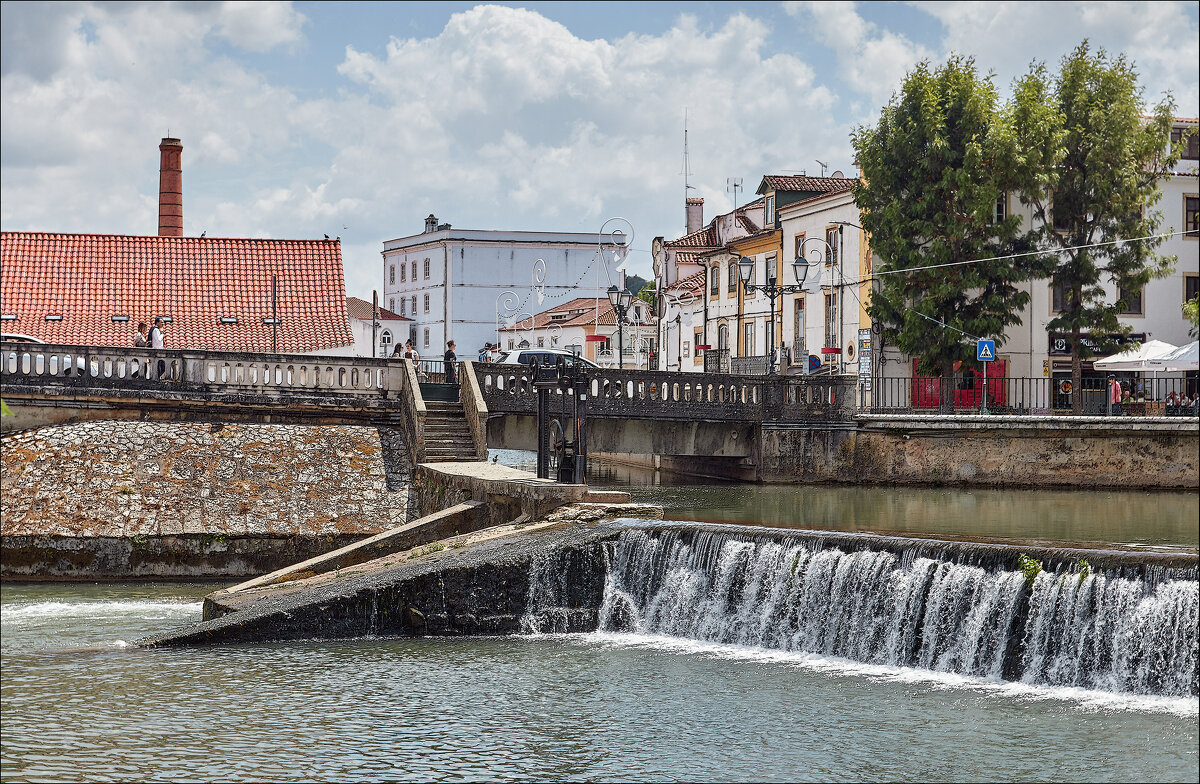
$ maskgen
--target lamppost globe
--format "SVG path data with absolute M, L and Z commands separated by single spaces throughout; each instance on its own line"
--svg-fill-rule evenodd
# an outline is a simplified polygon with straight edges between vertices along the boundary
M 798 258 L 793 261 L 792 266 L 797 285 L 803 287 L 808 271 L 808 265 L 802 258 Z
M 752 258 L 740 257 L 737 262 L 740 277 L 743 284 L 748 284 L 753 273 L 754 261 Z

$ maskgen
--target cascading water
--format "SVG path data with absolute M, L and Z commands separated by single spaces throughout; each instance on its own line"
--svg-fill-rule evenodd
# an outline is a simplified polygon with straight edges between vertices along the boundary
M 1197 696 L 1197 657 L 1200 590 L 1196 579 L 1166 577 L 1154 580 L 1110 574 L 1038 573 L 1029 589 L 1023 572 L 940 560 L 916 550 L 851 552 L 792 537 L 772 538 L 703 531 L 682 535 L 676 531 L 627 530 L 613 544 L 599 616 L 600 630 L 628 631 L 834 656 L 875 664 L 916 667 L 983 678 L 1019 680 L 1032 684 L 1175 696 Z M 547 588 L 548 573 L 536 578 Z

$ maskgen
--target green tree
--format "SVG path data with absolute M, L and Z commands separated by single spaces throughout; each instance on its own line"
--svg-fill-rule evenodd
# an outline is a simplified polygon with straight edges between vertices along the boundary
M 954 363 L 975 361 L 975 337 L 990 337 L 1003 344 L 1005 327 L 1019 322 L 1019 313 L 1030 297 L 1016 286 L 1036 269 L 1035 258 L 988 260 L 1032 248 L 1031 238 L 1021 233 L 1019 216 L 995 218 L 996 203 L 1016 181 L 1007 166 L 1013 159 L 1011 134 L 1001 120 L 998 97 L 990 76 L 980 77 L 971 58 L 956 55 L 934 71 L 926 61 L 906 76 L 902 89 L 882 111 L 876 127 L 855 129 L 852 138 L 862 176 L 854 191 L 863 224 L 880 259 L 878 284 L 869 309 L 885 340 L 917 358 L 920 373 L 942 376 L 942 406 L 952 407 Z
M 1195 297 L 1182 304 L 1182 310 L 1183 316 L 1190 322 L 1189 333 L 1190 336 L 1195 337 L 1200 333 L 1200 297 Z
M 1119 348 L 1116 336 L 1130 333 L 1131 328 L 1118 320 L 1150 279 L 1170 273 L 1176 258 L 1154 254 L 1162 214 L 1151 209 L 1160 196 L 1158 184 L 1180 157 L 1169 141 L 1174 104 L 1169 95 L 1145 118 L 1135 67 L 1122 55 L 1111 59 L 1102 48 L 1093 53 L 1086 40 L 1062 60 L 1059 73 L 1051 77 L 1043 65 L 1035 62 L 1027 75 L 1018 80 L 1007 112 L 1015 143 L 1015 170 L 1023 176 L 1018 187 L 1022 203 L 1031 206 L 1039 248 L 1052 252 L 1045 271 L 1054 290 L 1056 315 L 1046 324 L 1049 330 L 1063 334 L 1070 343 L 1073 389 L 1081 389 L 1082 361 L 1097 352 L 1108 355 Z M 1081 395 L 1075 394 L 1072 401 L 1075 412 L 1082 410 Z M 1137 241 L 1099 244 L 1121 238 Z
M 636 294 L 637 298 L 653 306 L 656 304 L 656 283 L 652 281 L 646 283 Z

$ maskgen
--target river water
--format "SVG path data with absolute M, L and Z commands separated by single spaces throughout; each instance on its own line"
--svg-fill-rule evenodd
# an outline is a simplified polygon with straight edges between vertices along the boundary
M 764 647 L 753 638 L 681 633 L 665 622 L 644 633 L 538 634 L 510 638 L 317 641 L 148 651 L 129 647 L 128 640 L 200 619 L 200 597 L 219 586 L 211 584 L 6 584 L 0 587 L 0 700 L 0 777 L 4 780 L 347 780 L 610 779 L 784 781 L 844 779 L 929 780 L 1200 780 L 1197 699 L 1034 684 L 891 663 L 866 663 L 841 655 Z M 1124 546 L 1195 550 L 1198 495 L 660 485 L 631 488 L 637 498 L 665 503 L 672 518 L 995 538 L 1116 543 Z M 599 468 L 595 484 L 621 485 L 646 478 L 615 467 Z

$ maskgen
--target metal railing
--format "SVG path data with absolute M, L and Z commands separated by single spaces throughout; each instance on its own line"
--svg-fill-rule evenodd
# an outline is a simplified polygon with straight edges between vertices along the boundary
M 1075 394 L 1080 395 L 1082 416 L 1197 416 L 1197 384 L 1195 378 L 1167 377 L 1130 378 L 1122 382 L 1121 402 L 1110 405 L 1110 391 L 1107 381 L 1101 378 L 1084 378 L 1078 391 L 1067 378 L 988 378 L 986 409 L 992 415 L 1072 415 Z M 984 402 L 982 380 L 972 374 L 955 374 L 953 395 L 948 410 L 943 410 L 942 379 L 934 377 L 913 377 L 877 378 L 873 380 L 869 405 L 862 407 L 871 413 L 980 413 Z
M 809 378 L 793 376 L 752 376 L 607 369 L 588 369 L 586 417 L 663 419 L 679 421 L 806 422 L 815 420 L 846 421 L 853 415 L 854 389 L 852 377 Z M 529 368 L 522 365 L 471 365 L 490 414 L 534 414 L 537 408 L 537 395 Z M 551 410 L 566 413 L 572 391 L 557 389 L 551 396 Z
M 728 349 L 708 349 L 703 351 L 703 365 L 705 373 L 731 373 L 730 357 L 730 353 Z

